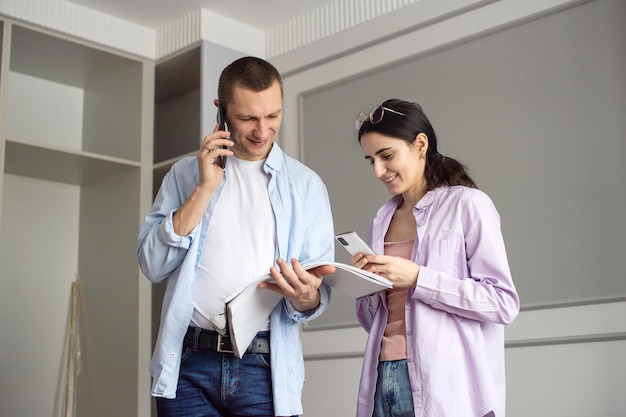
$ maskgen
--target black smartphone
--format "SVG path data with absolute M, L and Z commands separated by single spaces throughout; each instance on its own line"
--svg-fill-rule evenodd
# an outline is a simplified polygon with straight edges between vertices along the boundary
M 224 113 L 223 109 L 221 105 L 220 104 L 217 108 L 217 122 L 219 125 L 219 129 L 222 131 L 226 131 L 228 130 L 225 117 L 224 118 Z M 226 156 L 221 156 L 217 158 L 217 162 L 223 170 L 225 168 L 226 162 Z M 220 148 L 224 149 L 227 147 L 223 146 L 220 146 Z

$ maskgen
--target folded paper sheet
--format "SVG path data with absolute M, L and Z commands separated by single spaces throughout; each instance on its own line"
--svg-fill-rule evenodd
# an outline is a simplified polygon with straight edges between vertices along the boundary
M 282 296 L 270 290 L 257 288 L 262 281 L 272 281 L 269 273 L 260 277 L 242 290 L 232 295 L 226 302 L 226 315 L 234 352 L 240 359 L 257 333 L 261 328 L 273 310 L 282 300 Z M 392 288 L 391 282 L 380 276 L 349 265 L 335 262 L 319 262 L 302 265 L 308 270 L 322 265 L 333 265 L 336 269 L 334 273 L 324 276 L 322 282 L 353 298 L 357 298 L 387 289 Z

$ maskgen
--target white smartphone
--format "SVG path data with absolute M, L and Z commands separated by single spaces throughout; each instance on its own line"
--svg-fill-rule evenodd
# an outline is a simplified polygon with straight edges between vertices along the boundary
M 348 231 L 350 232 L 341 233 L 335 236 L 336 240 L 353 256 L 358 253 L 362 253 L 366 255 L 372 255 L 375 253 L 364 240 L 354 231 Z

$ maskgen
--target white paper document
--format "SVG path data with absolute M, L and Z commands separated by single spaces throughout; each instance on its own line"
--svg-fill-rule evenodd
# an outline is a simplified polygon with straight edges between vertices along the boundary
M 239 358 L 243 357 L 244 353 L 275 307 L 284 298 L 280 295 L 272 290 L 257 288 L 261 282 L 271 280 L 270 274 L 256 280 L 245 288 L 240 292 L 233 295 L 226 302 L 226 311 L 228 326 L 230 330 L 230 336 L 234 352 Z
M 257 288 L 262 281 L 273 281 L 269 273 L 260 277 L 239 292 L 232 295 L 226 302 L 226 314 L 234 353 L 241 358 L 250 344 L 273 310 L 282 301 L 282 296 L 270 290 Z M 335 262 L 318 262 L 303 265 L 306 270 L 325 265 L 332 265 L 336 267 L 334 274 L 325 275 L 322 282 L 353 298 L 357 298 L 387 289 L 392 288 L 392 283 L 383 277 L 349 265 Z
M 325 265 L 334 265 L 336 269 L 335 273 L 324 276 L 323 283 L 329 285 L 333 288 L 355 299 L 363 296 L 372 294 L 379 291 L 392 288 L 392 283 L 384 277 L 355 267 L 351 265 L 334 262 L 319 262 L 317 263 L 304 265 L 305 269 L 309 270 L 315 267 Z

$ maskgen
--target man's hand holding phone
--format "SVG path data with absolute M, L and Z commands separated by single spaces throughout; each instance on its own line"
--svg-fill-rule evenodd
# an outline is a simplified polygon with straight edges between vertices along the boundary
M 221 132 L 216 124 L 212 133 L 205 136 L 197 153 L 198 172 L 199 178 L 198 183 L 190 196 L 173 216 L 174 230 L 179 236 L 187 236 L 191 231 L 200 221 L 213 195 L 218 188 L 223 178 L 224 172 L 215 161 L 216 157 L 220 155 L 232 155 L 233 153 L 228 149 L 217 149 L 218 146 L 230 147 L 234 145 L 228 138 L 228 132 Z
M 199 175 L 200 183 L 208 184 L 211 189 L 217 189 L 222 179 L 224 170 L 219 166 L 219 159 L 228 156 L 232 156 L 233 152 L 229 148 L 234 144 L 229 138 L 229 132 L 220 131 L 217 124 L 212 133 L 204 137 L 200 148 L 197 155 L 199 170 Z

